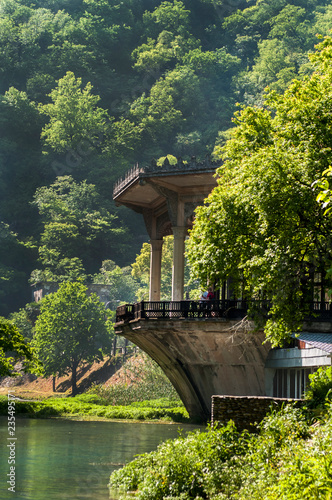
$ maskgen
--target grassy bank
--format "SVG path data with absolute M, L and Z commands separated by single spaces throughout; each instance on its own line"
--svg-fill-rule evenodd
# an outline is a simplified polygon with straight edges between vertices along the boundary
M 187 500 L 191 499 L 238 500 L 254 499 L 259 500 L 330 500 L 332 496 L 332 404 L 327 410 L 321 421 L 314 424 L 302 410 L 287 407 L 279 413 L 273 413 L 262 421 L 259 434 L 239 433 L 231 423 L 226 427 L 191 433 L 187 436 L 165 442 L 154 452 L 142 455 L 111 475 L 109 486 L 124 498 L 127 492 L 136 492 L 135 498 L 142 500 Z
M 190 422 L 189 416 L 173 387 L 158 365 L 145 355 L 142 354 L 130 357 L 112 378 L 117 377 L 113 384 L 93 384 L 87 392 L 73 397 L 63 393 L 45 393 L 32 393 L 22 392 L 24 385 L 13 386 L 11 392 L 26 399 L 33 399 L 33 401 L 16 401 L 16 414 L 37 418 L 58 417 L 88 419 L 98 418 L 109 419 L 161 421 L 188 423 Z M 5 388 L 6 394 L 0 397 L 0 415 L 7 415 L 7 396 L 9 388 Z
M 106 405 L 98 403 L 95 395 L 85 394 L 71 398 L 52 398 L 42 401 L 15 401 L 15 414 L 36 418 L 59 417 L 77 417 L 84 418 L 99 417 L 109 419 L 140 420 L 157 420 L 179 422 L 190 422 L 189 417 L 187 412 L 180 402 L 164 398 L 157 400 L 135 402 L 128 405 Z M 0 396 L 0 415 L 7 416 L 8 406 L 6 396 Z

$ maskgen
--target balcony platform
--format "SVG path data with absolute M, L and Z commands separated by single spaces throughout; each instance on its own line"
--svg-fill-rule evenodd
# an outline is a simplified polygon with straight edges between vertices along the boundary
M 231 300 L 214 300 L 196 301 L 192 300 L 170 301 L 144 301 L 132 304 L 126 304 L 118 307 L 116 313 L 116 324 L 140 320 L 160 320 L 188 319 L 193 320 L 220 319 L 229 320 L 236 319 L 240 320 L 247 316 L 250 308 L 252 313 L 257 312 L 262 316 L 267 317 L 270 306 L 269 301 L 259 300 Z M 308 314 L 306 321 L 311 323 L 332 322 L 332 308 L 330 302 L 313 302 L 308 305 Z M 326 331 L 323 327 L 322 331 Z
M 272 346 L 265 341 L 265 336 L 263 330 L 256 330 L 253 322 L 248 319 L 248 303 L 244 301 L 215 301 L 207 302 L 191 301 L 166 301 L 144 302 L 120 306 L 117 310 L 115 329 L 116 334 L 123 336 L 138 346 L 158 363 L 178 392 L 191 417 L 199 421 L 208 421 L 211 417 L 211 399 L 213 395 L 220 394 L 238 396 L 266 396 L 266 364 Z M 305 326 L 312 332 L 332 332 L 332 321 L 329 304 L 324 305 L 323 310 L 313 303 L 312 308 L 312 316 Z M 255 306 L 268 313 L 268 304 L 264 301 L 256 301 Z

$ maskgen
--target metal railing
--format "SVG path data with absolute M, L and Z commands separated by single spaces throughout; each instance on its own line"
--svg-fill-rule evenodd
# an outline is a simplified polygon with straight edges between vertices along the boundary
M 117 308 L 116 317 L 116 322 L 125 322 L 142 319 L 177 319 L 181 318 L 188 319 L 211 318 L 223 318 L 227 319 L 238 318 L 242 318 L 246 315 L 248 307 L 246 301 L 240 300 L 221 300 L 199 301 L 181 300 L 183 301 L 159 301 L 147 302 L 143 301 L 138 303 L 124 305 Z
M 314 301 L 309 304 L 309 319 L 313 321 L 332 321 L 332 311 L 331 302 L 318 301 Z
M 132 304 L 126 304 L 118 307 L 116 313 L 116 323 L 126 322 L 144 319 L 144 320 L 155 319 L 160 320 L 189 319 L 204 319 L 208 318 L 241 319 L 245 317 L 248 313 L 249 305 L 251 312 L 256 312 L 262 316 L 268 316 L 270 305 L 269 301 L 263 300 L 217 300 L 201 301 L 184 300 L 180 301 L 144 301 Z M 305 319 L 308 321 L 332 321 L 332 308 L 330 302 L 310 302 L 307 307 L 308 313 Z
M 126 172 L 125 176 L 121 178 L 114 184 L 113 189 L 113 197 L 115 197 L 129 184 L 134 180 L 138 178 L 140 173 L 144 172 L 144 168 L 140 167 L 138 163 Z
M 183 174 L 183 172 L 192 173 L 203 170 L 208 170 L 215 171 L 220 166 L 221 162 L 212 161 L 208 155 L 203 161 L 197 162 L 195 157 L 192 157 L 189 162 L 183 162 L 181 158 L 179 158 L 176 164 L 170 164 L 167 159 L 162 166 L 158 166 L 154 160 L 150 165 L 140 166 L 137 162 L 132 168 L 127 171 L 125 175 L 116 182 L 113 187 L 113 198 L 117 197 L 118 195 L 134 181 L 145 175 L 150 176 L 161 176 L 164 174 Z

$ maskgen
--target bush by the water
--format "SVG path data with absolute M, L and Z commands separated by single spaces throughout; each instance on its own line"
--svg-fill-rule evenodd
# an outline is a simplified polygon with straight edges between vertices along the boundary
M 178 395 L 174 389 L 167 391 L 161 391 L 155 390 L 153 385 L 149 387 L 149 385 L 144 382 L 141 384 L 137 384 L 129 385 L 121 383 L 107 387 L 100 385 L 95 385 L 86 393 L 81 395 L 82 400 L 104 405 L 124 405 L 124 406 L 149 400 L 173 401 L 176 406 L 183 405 Z
M 125 495 L 130 491 L 135 491 L 139 500 L 170 500 L 209 499 L 224 500 L 228 499 L 241 500 L 255 499 L 274 500 L 327 500 L 332 498 L 332 406 L 329 407 L 324 418 L 319 424 L 312 425 L 303 410 L 288 406 L 281 411 L 267 416 L 260 425 L 260 431 L 257 435 L 237 432 L 233 424 L 229 423 L 227 427 L 212 429 L 208 428 L 206 432 L 195 432 L 183 437 L 161 444 L 155 452 L 141 455 L 121 469 L 112 473 L 110 480 L 110 487 Z

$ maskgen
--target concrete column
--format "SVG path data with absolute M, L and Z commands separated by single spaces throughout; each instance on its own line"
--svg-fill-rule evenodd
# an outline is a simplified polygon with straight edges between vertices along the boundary
M 173 257 L 172 280 L 172 301 L 176 301 L 183 300 L 184 288 L 184 265 L 185 239 L 187 231 L 187 227 L 173 227 L 174 242 Z
M 160 240 L 152 239 L 150 241 L 151 250 L 150 257 L 150 280 L 149 301 L 160 301 L 161 276 L 161 267 L 162 251 L 163 239 Z

